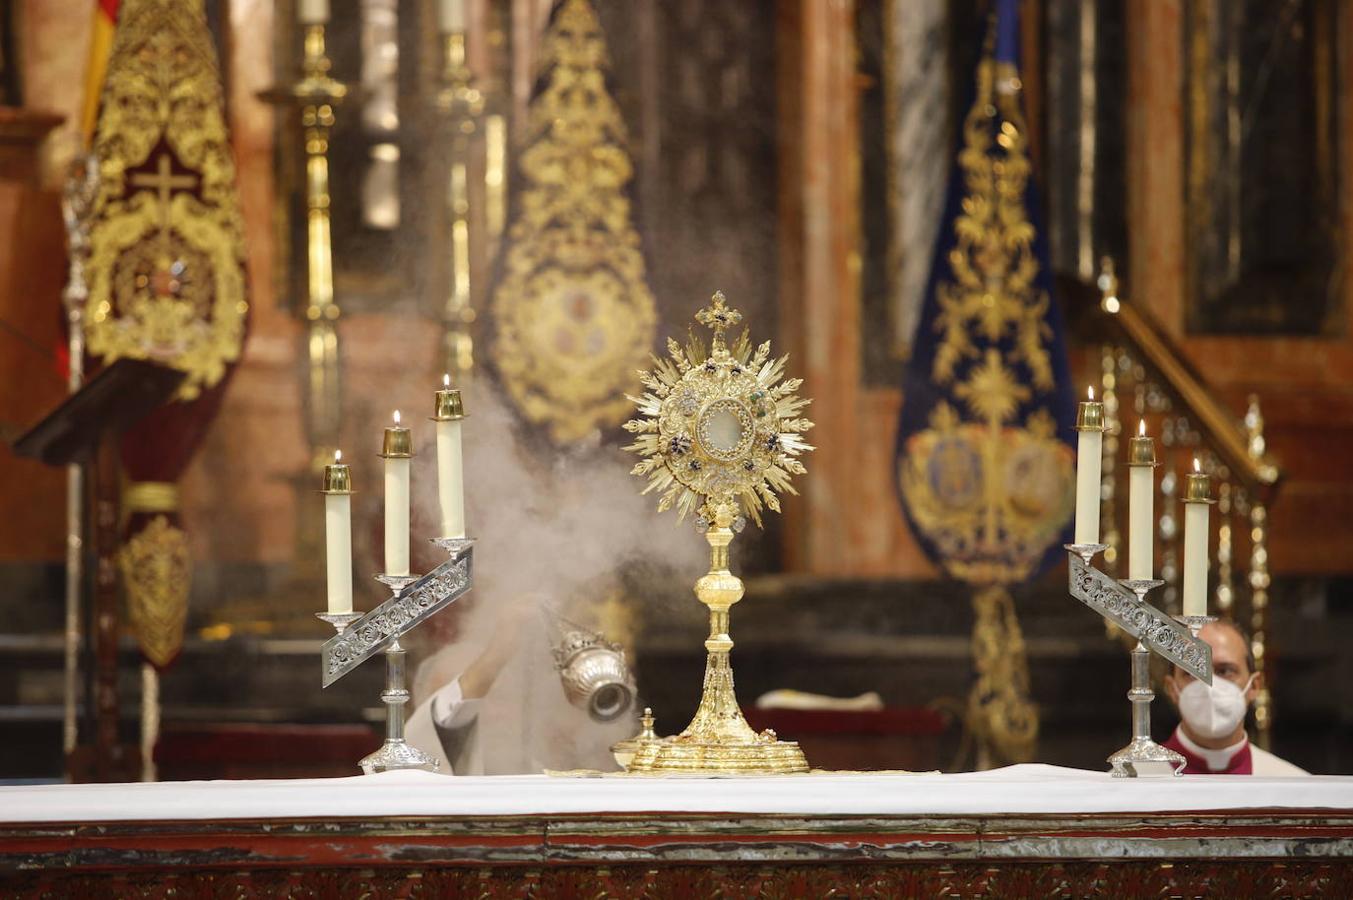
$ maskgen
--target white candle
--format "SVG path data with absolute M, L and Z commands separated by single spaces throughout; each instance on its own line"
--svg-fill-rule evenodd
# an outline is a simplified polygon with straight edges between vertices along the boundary
M 463 410 L 459 391 L 449 388 L 449 375 L 444 375 L 444 389 L 437 392 L 435 412 L 438 470 L 438 491 L 441 521 L 441 537 L 463 538 L 465 534 L 463 478 L 462 426 Z
M 1128 578 L 1138 580 L 1150 580 L 1153 576 L 1154 485 L 1155 453 L 1152 439 L 1146 436 L 1145 421 L 1140 420 L 1138 437 L 1132 438 L 1129 457 L 1130 472 L 1129 497 L 1130 514 L 1129 529 L 1129 553 Z
M 1185 495 L 1184 550 L 1183 573 L 1183 615 L 1188 616 L 1207 616 L 1207 590 L 1209 561 L 1210 483 L 1209 475 L 1201 473 L 1199 460 L 1194 458 L 1194 473 L 1188 474 Z
M 297 20 L 303 25 L 326 24 L 330 17 L 329 0 L 299 0 L 297 7 Z
M 412 449 L 409 431 L 400 425 L 400 413 L 396 410 L 393 417 L 394 425 L 386 428 L 382 455 L 385 460 L 384 478 L 385 508 L 385 575 L 408 575 L 410 571 L 409 540 L 410 530 L 410 468 Z
M 465 0 L 438 0 L 438 19 L 439 31 L 443 33 L 462 32 L 466 31 Z
M 328 610 L 329 614 L 346 614 L 352 612 L 351 518 L 351 484 L 349 467 L 341 463 L 341 451 L 336 451 L 334 464 L 325 467 L 323 483 L 325 498 L 325 516 Z
M 1074 543 L 1079 544 L 1097 544 L 1099 540 L 1099 519 L 1101 480 L 1103 423 L 1103 404 L 1094 401 L 1093 386 L 1088 391 L 1089 400 L 1079 403 L 1076 428 L 1078 432 L 1076 505 L 1075 512 Z

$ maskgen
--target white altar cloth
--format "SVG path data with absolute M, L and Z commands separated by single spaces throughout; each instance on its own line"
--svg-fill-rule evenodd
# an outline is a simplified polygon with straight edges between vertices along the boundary
M 489 816 L 618 813 L 709 813 L 891 816 L 1092 813 L 1145 813 L 1255 809 L 1353 809 L 1353 776 L 1314 776 L 1302 778 L 1260 778 L 1249 776 L 1189 776 L 1167 779 L 1115 779 L 1104 773 L 1030 763 L 981 773 L 811 775 L 717 779 L 523 776 L 455 777 L 412 771 L 329 779 L 174 782 L 148 784 L 0 786 L 0 823 L 69 823 L 115 821 Z

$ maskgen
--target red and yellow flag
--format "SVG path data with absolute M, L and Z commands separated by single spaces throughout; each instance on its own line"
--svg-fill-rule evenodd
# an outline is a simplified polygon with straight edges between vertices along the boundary
M 81 126 L 84 142 L 87 147 L 92 141 L 97 124 L 102 89 L 111 53 L 120 0 L 95 0 L 96 6 L 87 68 L 85 99 L 81 117 Z

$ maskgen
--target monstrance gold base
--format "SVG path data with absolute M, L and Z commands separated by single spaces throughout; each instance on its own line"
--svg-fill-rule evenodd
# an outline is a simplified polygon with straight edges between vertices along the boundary
M 626 769 L 627 773 L 664 775 L 669 774 L 738 775 L 807 773 L 810 768 L 798 743 L 772 739 L 741 743 L 708 743 L 675 739 L 657 741 L 641 746 Z
M 730 656 L 733 642 L 729 634 L 729 608 L 743 597 L 743 582 L 729 571 L 728 547 L 733 537 L 730 509 L 722 508 L 716 514 L 716 520 L 705 536 L 711 548 L 711 570 L 696 583 L 697 598 L 710 609 L 710 633 L 705 643 L 708 654 L 701 703 L 690 725 L 677 737 L 642 741 L 625 771 L 637 774 L 681 774 L 728 775 L 808 773 L 809 765 L 797 742 L 778 741 L 773 731 L 754 732 L 746 721 L 736 700 Z

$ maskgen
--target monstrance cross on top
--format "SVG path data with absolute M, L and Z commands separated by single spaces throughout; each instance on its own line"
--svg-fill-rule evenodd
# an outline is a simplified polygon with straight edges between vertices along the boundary
M 695 318 L 698 322 L 712 329 L 713 333 L 713 344 L 715 348 L 724 346 L 723 332 L 727 329 L 737 325 L 742 319 L 742 314 L 737 309 L 727 306 L 725 297 L 721 291 L 716 291 L 712 296 L 710 305 L 696 312 Z
M 170 153 L 161 151 L 156 161 L 156 170 L 154 174 L 144 173 L 133 174 L 130 178 L 130 183 L 133 187 L 155 189 L 157 196 L 157 204 L 160 223 L 158 239 L 157 280 L 169 285 L 173 283 L 174 277 L 169 271 L 173 263 L 169 249 L 170 219 L 170 201 L 175 190 L 192 190 L 197 186 L 198 177 L 192 174 L 173 175 L 173 165 Z M 173 289 L 156 283 L 156 292 L 162 294 L 173 293 Z

